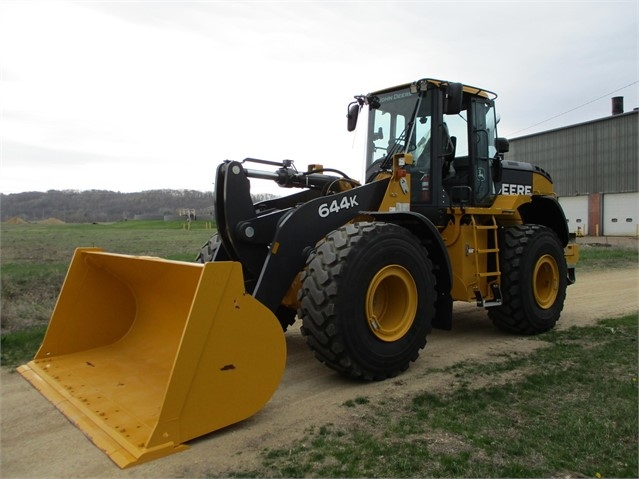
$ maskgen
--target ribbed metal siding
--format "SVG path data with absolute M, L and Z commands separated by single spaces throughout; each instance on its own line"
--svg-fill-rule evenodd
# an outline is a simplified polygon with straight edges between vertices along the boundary
M 549 172 L 552 176 L 556 191 L 559 196 L 574 196 L 579 194 L 635 192 L 639 191 L 638 179 L 639 175 L 639 111 L 634 111 L 568 127 L 510 140 L 510 151 L 506 155 L 507 160 L 526 162 L 539 166 Z

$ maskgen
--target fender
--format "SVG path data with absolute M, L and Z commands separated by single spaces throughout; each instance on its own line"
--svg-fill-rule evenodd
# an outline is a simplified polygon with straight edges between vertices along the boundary
M 557 199 L 552 196 L 533 196 L 531 202 L 521 205 L 518 210 L 525 224 L 539 224 L 550 228 L 556 233 L 565 248 L 569 241 L 569 234 L 568 227 L 565 215 Z

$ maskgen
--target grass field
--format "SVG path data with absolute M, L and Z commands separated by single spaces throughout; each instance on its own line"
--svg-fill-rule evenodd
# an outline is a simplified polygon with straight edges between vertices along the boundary
M 638 261 L 637 248 L 614 246 L 607 244 L 587 244 L 581 245 L 580 252 L 580 261 L 577 268 L 585 272 L 600 269 L 605 269 L 638 266 Z
M 100 247 L 109 252 L 136 255 L 145 255 L 184 261 L 193 261 L 201 247 L 215 231 L 210 228 L 210 223 L 192 222 L 188 230 L 185 222 L 143 221 L 130 221 L 108 224 L 2 224 L 0 230 L 0 254 L 2 335 L 31 328 L 44 330 L 52 311 L 74 251 L 78 247 Z
M 363 396 L 345 402 L 342 407 L 353 409 L 358 420 L 348 424 L 326 424 L 310 428 L 305 437 L 295 443 L 262 452 L 262 466 L 257 469 L 232 471 L 229 475 L 236 477 L 613 477 L 637 478 L 637 316 L 602 320 L 597 326 L 576 328 L 544 334 L 545 346 L 528 355 L 514 355 L 496 363 L 459 363 L 448 369 L 432 373 L 465 378 L 445 392 L 426 392 L 410 397 L 373 403 Z

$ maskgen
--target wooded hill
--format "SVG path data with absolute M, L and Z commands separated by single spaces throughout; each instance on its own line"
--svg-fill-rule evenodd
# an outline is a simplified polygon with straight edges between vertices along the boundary
M 30 222 L 40 221 L 51 218 L 72 223 L 107 222 L 125 220 L 131 220 L 141 217 L 159 217 L 177 215 L 184 209 L 195 210 L 196 216 L 209 216 L 213 214 L 213 192 L 203 192 L 192 190 L 170 190 L 164 189 L 130 193 L 125 193 L 101 190 L 78 191 L 74 190 L 50 190 L 46 192 L 28 192 L 12 194 L 0 194 L 0 221 L 6 221 L 12 218 L 17 218 Z M 254 201 L 267 199 L 276 196 L 268 194 L 254 195 Z

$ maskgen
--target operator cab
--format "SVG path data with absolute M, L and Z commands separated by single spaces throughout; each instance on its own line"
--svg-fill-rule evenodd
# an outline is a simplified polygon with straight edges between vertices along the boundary
M 431 217 L 438 211 L 443 212 L 452 205 L 475 206 L 490 206 L 497 195 L 501 172 L 501 156 L 509 147 L 506 139 L 498 139 L 494 101 L 497 95 L 482 89 L 437 80 L 426 79 L 359 97 L 349 107 L 349 131 L 354 129 L 359 110 L 365 104 L 369 105 L 366 163 L 366 182 L 372 182 L 380 172 L 391 171 L 392 156 L 397 153 L 412 153 L 414 164 L 406 168 L 411 175 L 411 209 Z

